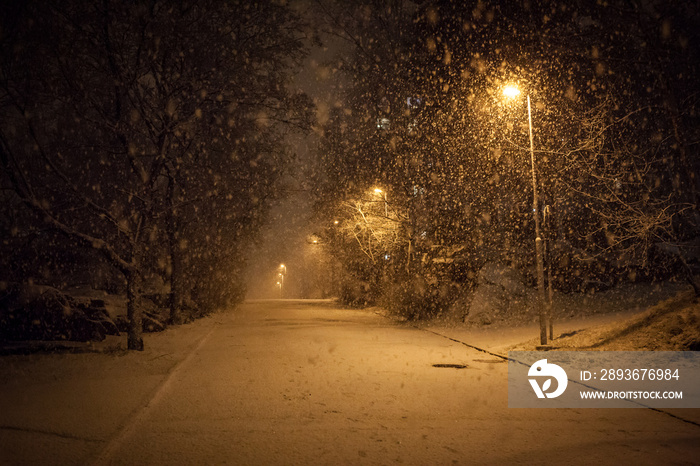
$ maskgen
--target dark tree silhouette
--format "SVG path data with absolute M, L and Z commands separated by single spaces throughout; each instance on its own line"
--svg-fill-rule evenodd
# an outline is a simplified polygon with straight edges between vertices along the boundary
M 303 56 L 307 42 L 305 25 L 290 9 L 272 2 L 219 2 L 213 1 L 128 3 L 106 0 L 94 3 L 64 2 L 54 5 L 38 2 L 4 5 L 0 70 L 0 158 L 3 170 L 2 183 L 24 207 L 25 212 L 83 246 L 98 251 L 125 276 L 127 287 L 130 350 L 142 348 L 139 296 L 150 277 L 161 275 L 170 283 L 172 321 L 181 323 L 183 302 L 194 297 L 204 307 L 215 307 L 242 297 L 239 284 L 243 249 L 262 219 L 287 159 L 282 136 L 291 128 L 309 127 L 309 99 L 289 92 L 286 85 Z

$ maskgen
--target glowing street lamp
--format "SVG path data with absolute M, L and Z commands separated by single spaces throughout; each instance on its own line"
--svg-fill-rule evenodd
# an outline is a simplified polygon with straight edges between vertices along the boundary
M 280 264 L 279 268 L 280 272 L 278 274 L 279 281 L 277 283 L 278 287 L 279 285 L 280 298 L 282 297 L 284 280 L 287 273 L 287 268 L 285 264 Z
M 547 318 L 545 310 L 544 265 L 543 256 L 543 245 L 540 230 L 540 225 L 536 176 L 534 148 L 530 96 L 528 92 L 527 100 L 529 132 L 531 163 L 533 194 L 533 212 L 535 224 L 535 239 L 537 270 L 538 296 L 539 317 L 540 325 L 540 337 L 541 345 L 547 345 Z M 508 85 L 503 90 L 504 96 L 513 99 L 518 97 L 521 92 L 516 86 Z
M 504 88 L 503 92 L 506 97 L 511 98 L 515 98 L 520 94 L 520 90 L 517 87 L 510 85 Z
M 388 206 L 386 193 L 381 189 L 379 188 L 375 188 L 373 192 L 379 196 L 384 198 L 385 210 L 385 217 L 389 218 L 388 217 Z

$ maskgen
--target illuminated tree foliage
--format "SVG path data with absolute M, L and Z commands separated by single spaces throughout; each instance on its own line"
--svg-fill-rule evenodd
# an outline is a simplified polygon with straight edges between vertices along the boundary
M 329 31 L 346 39 L 355 52 L 343 65 L 351 83 L 347 93 L 348 107 L 336 113 L 326 126 L 321 151 L 325 166 L 323 195 L 352 197 L 379 184 L 408 211 L 404 240 L 415 247 L 403 260 L 412 261 L 410 276 L 394 276 L 398 281 L 432 274 L 431 256 L 457 244 L 471 273 L 452 272 L 451 278 L 462 282 L 487 261 L 500 261 L 528 270 L 534 264 L 534 230 L 526 94 L 531 98 L 537 176 L 545 238 L 554 257 L 549 262 L 557 286 L 567 290 L 604 277 L 610 282 L 643 276 L 661 276 L 658 251 L 675 256 L 664 262 L 674 270 L 684 269 L 692 282 L 689 241 L 698 236 L 698 156 L 698 95 L 698 8 L 694 2 L 542 2 L 438 1 L 425 4 L 394 2 L 328 9 Z M 506 100 L 501 92 L 506 84 L 517 84 L 522 91 L 519 100 Z M 322 196 L 321 208 L 329 217 L 339 215 Z

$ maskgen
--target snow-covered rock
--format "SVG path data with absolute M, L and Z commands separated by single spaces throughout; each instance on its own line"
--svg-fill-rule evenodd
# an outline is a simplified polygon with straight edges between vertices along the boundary
M 487 325 L 506 316 L 511 317 L 515 315 L 525 315 L 528 311 L 529 298 L 532 293 L 525 285 L 523 279 L 517 271 L 503 265 L 494 263 L 488 263 L 479 271 L 477 287 L 473 295 L 465 321 L 481 325 Z
M 89 304 L 80 305 L 71 297 L 52 287 L 27 284 L 12 283 L 7 285 L 0 295 L 0 338 L 7 340 L 46 340 L 103 341 L 107 334 L 118 332 L 105 310 L 93 307 Z
M 167 327 L 159 320 L 154 318 L 147 314 L 143 314 L 143 331 L 148 332 L 159 332 L 163 331 Z
M 515 270 L 500 264 L 490 262 L 485 264 L 479 272 L 478 277 L 478 286 L 495 286 L 500 288 L 511 296 L 520 297 L 527 295 L 527 289 L 524 283 L 523 277 Z
M 106 335 L 118 335 L 120 334 L 119 330 L 107 311 L 105 301 L 101 299 L 85 299 L 75 298 L 68 296 L 68 300 L 72 307 L 79 309 L 83 312 L 89 320 L 100 323 L 104 327 Z

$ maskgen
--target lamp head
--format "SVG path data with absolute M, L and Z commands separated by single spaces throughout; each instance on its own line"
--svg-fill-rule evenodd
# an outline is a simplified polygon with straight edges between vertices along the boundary
M 503 89 L 503 93 L 505 97 L 512 98 L 516 98 L 521 92 L 516 86 L 512 85 L 508 85 Z

